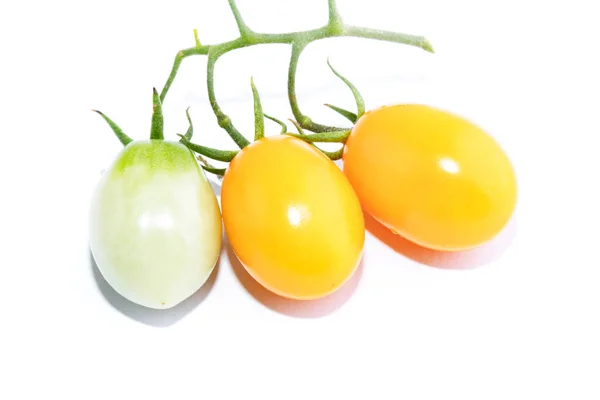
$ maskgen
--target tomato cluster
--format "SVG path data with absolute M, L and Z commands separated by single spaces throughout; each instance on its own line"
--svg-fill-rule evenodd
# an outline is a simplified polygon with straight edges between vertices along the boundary
M 509 160 L 496 142 L 479 128 L 461 117 L 428 106 L 409 104 L 378 108 L 366 113 L 358 119 L 344 146 L 342 170 L 318 148 L 297 137 L 286 134 L 262 137 L 233 155 L 222 180 L 221 212 L 211 188 L 189 149 L 182 144 L 158 140 L 129 142 L 113 165 L 104 175 L 93 203 L 91 238 L 92 248 L 100 269 L 114 288 L 133 301 L 154 308 L 171 307 L 186 298 L 203 284 L 215 265 L 221 243 L 221 218 L 231 247 L 251 276 L 274 293 L 294 299 L 313 299 L 325 296 L 339 289 L 355 272 L 362 256 L 365 236 L 363 209 L 389 229 L 420 245 L 433 249 L 451 251 L 473 248 L 488 241 L 500 232 L 512 215 L 516 202 L 516 180 Z M 198 149 L 186 138 L 181 138 L 191 149 Z
M 504 228 L 514 212 L 517 199 L 517 185 L 513 167 L 499 144 L 479 127 L 461 116 L 423 104 L 402 104 L 365 111 L 362 98 L 352 83 L 330 68 L 351 89 L 357 104 L 357 114 L 330 105 L 354 124 L 350 129 L 342 130 L 316 124 L 299 112 L 294 91 L 295 64 L 306 43 L 329 35 L 339 35 L 341 20 L 334 14 L 326 28 L 283 35 L 256 34 L 244 28 L 239 39 L 221 45 L 197 47 L 177 54 L 209 54 L 208 83 L 209 98 L 220 124 L 240 147 L 239 151 L 216 150 L 192 143 L 192 124 L 178 143 L 163 140 L 162 98 L 153 91 L 153 114 L 150 141 L 132 141 L 112 120 L 100 113 L 125 147 L 100 180 L 92 202 L 89 244 L 101 273 L 117 292 L 134 302 L 152 308 L 169 308 L 181 302 L 202 286 L 216 265 L 222 243 L 222 227 L 235 254 L 251 276 L 267 289 L 283 297 L 301 300 L 322 298 L 339 289 L 355 273 L 365 249 L 365 211 L 392 232 L 426 248 L 442 251 L 458 251 L 475 248 L 491 240 Z M 275 43 L 284 39 L 293 45 L 290 67 L 289 97 L 299 133 L 288 132 L 284 123 L 263 114 L 256 88 L 252 82 L 256 126 L 254 141 L 249 142 L 220 110 L 214 97 L 212 75 L 216 58 L 230 49 L 261 43 Z M 353 27 L 356 35 L 402 41 L 406 36 Z M 220 206 L 205 173 L 223 174 Z M 265 116 L 284 126 L 280 135 L 264 136 Z M 321 150 L 313 143 L 342 142 L 341 152 L 329 153 Z M 202 156 L 230 163 L 225 169 L 213 168 Z M 182 59 L 177 58 L 163 98 Z M 244 27 L 236 8 L 232 7 L 239 26 Z M 342 158 L 342 170 L 332 160 Z M 428 42 L 422 41 L 422 48 L 429 48 Z

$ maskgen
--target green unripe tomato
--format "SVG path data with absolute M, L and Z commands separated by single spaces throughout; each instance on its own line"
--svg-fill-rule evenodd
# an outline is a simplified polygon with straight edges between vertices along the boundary
M 207 280 L 214 268 L 220 253 L 222 237 L 222 220 L 219 205 L 212 187 L 189 149 L 180 143 L 152 139 L 131 142 L 126 145 L 103 175 L 93 195 L 90 214 L 90 247 L 99 270 L 108 283 L 122 296 L 137 304 L 156 309 L 165 309 L 175 306 L 198 290 Z

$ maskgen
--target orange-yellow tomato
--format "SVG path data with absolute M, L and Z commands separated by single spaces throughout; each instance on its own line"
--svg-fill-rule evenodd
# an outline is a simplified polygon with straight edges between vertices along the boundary
M 355 190 L 365 210 L 389 229 L 422 246 L 438 250 L 456 251 L 477 247 L 497 235 L 508 222 L 515 208 L 517 195 L 516 180 L 510 161 L 494 139 L 472 123 L 456 115 L 424 105 L 408 104 L 384 107 L 365 113 L 356 123 L 347 141 L 343 157 L 345 173 Z
M 363 214 L 357 196 L 341 170 L 317 149 L 303 141 L 286 135 L 267 136 L 245 147 L 231 162 L 223 179 L 221 197 L 224 226 L 231 247 L 247 271 L 261 284 L 272 292 L 285 297 L 297 299 L 315 299 L 330 294 L 340 287 L 352 276 L 359 264 L 363 249 L 365 233 Z

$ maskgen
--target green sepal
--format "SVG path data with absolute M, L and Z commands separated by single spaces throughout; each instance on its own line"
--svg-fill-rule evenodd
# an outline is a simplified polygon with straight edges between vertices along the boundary
M 289 119 L 289 120 L 296 128 L 298 132 L 298 134 L 303 136 L 306 135 L 303 129 L 300 124 L 296 121 L 292 119 Z
M 288 129 L 285 123 L 284 123 L 278 119 L 273 117 L 266 114 L 263 116 L 274 122 L 280 125 L 282 129 L 281 128 L 280 134 L 285 134 L 288 130 Z
M 184 134 L 184 138 L 188 140 L 188 141 L 192 139 L 193 135 L 193 125 L 189 112 L 189 108 L 190 108 L 189 106 L 186 110 L 186 116 L 189 124 L 188 129 L 185 135 Z
M 332 72 L 346 84 L 346 85 L 351 91 L 355 100 L 357 108 L 356 121 L 364 114 L 365 110 L 364 100 L 363 100 L 362 96 L 358 90 L 349 80 L 344 77 L 334 69 L 330 62 L 328 57 L 327 63 Z
M 222 176 L 225 174 L 226 170 L 226 168 L 214 168 L 216 167 L 202 165 L 201 167 L 206 171 L 214 174 L 218 176 Z
M 341 159 L 342 159 L 343 155 L 344 147 L 343 145 L 340 149 L 332 152 L 321 150 L 323 149 L 318 149 L 322 152 L 329 158 L 333 161 L 335 161 Z
M 325 106 L 335 111 L 342 116 L 347 119 L 354 124 L 358 120 L 358 116 L 356 114 L 349 111 L 333 105 L 329 104 L 325 104 Z
M 264 114 L 261 103 L 260 97 L 254 82 L 253 78 L 251 78 L 251 85 L 253 96 L 254 107 L 255 123 L 255 132 L 254 141 L 259 140 L 264 137 L 265 132 L 264 123 Z
M 238 151 L 221 150 L 215 149 L 192 143 L 187 139 L 186 139 L 184 135 L 178 134 L 181 138 L 181 143 L 188 147 L 192 151 L 202 155 L 209 158 L 219 161 L 226 162 L 230 162 L 238 153 Z
M 301 139 L 307 142 L 314 143 L 314 142 L 329 143 L 344 143 L 350 134 L 350 130 L 342 130 L 344 131 L 325 132 L 306 135 L 302 133 L 298 134 L 291 133 L 287 133 L 287 135 L 293 136 Z
M 99 114 L 108 124 L 120 142 L 125 146 L 130 143 L 132 142 L 132 140 L 129 136 L 125 134 L 119 126 L 103 113 L 97 110 L 91 110 Z
M 153 109 L 152 118 L 150 139 L 157 140 L 164 140 L 164 122 L 163 117 L 162 106 L 159 95 L 156 89 L 157 88 L 153 88 Z
M 344 145 L 339 150 L 332 152 L 326 151 L 320 148 L 313 143 L 316 142 L 340 142 L 344 143 L 349 135 L 350 131 L 343 131 L 325 132 L 308 135 L 306 135 L 303 129 L 299 124 L 299 123 L 292 119 L 289 119 L 295 126 L 299 133 L 298 134 L 290 133 L 284 133 L 286 134 L 303 140 L 321 152 L 333 161 L 341 159 L 343 155 Z M 326 136 L 332 134 L 335 134 L 330 136 L 334 137 L 342 133 L 345 135 L 343 140 L 311 140 L 319 138 L 323 139 L 323 136 Z

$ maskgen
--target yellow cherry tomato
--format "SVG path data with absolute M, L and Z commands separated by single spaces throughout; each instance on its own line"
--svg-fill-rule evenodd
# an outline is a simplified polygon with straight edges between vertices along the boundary
M 347 141 L 343 157 L 345 173 L 355 190 L 365 210 L 389 229 L 422 246 L 438 250 L 457 251 L 476 247 L 488 241 L 498 234 L 508 222 L 516 206 L 517 190 L 515 175 L 510 161 L 494 139 L 472 123 L 459 116 L 425 105 L 408 104 L 383 107 L 366 113 L 356 123 Z
M 318 150 L 304 141 L 285 135 L 278 135 L 263 138 L 245 147 L 231 162 L 223 178 L 221 198 L 224 227 L 232 249 L 250 275 L 266 288 L 279 295 L 295 299 L 313 299 L 325 296 L 340 288 L 353 274 L 357 268 L 362 254 L 365 234 L 364 219 L 358 198 L 341 170 L 330 160 Z

